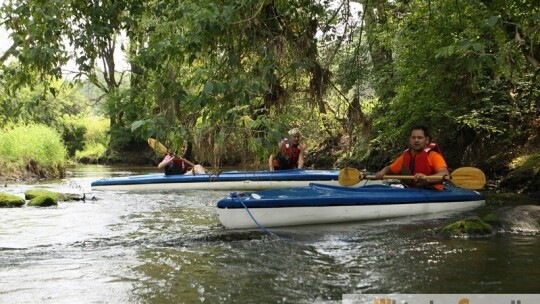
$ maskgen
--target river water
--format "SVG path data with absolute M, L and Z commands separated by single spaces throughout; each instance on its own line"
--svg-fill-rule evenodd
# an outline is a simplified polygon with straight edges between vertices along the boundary
M 288 241 L 277 238 L 259 230 L 226 230 L 220 226 L 215 209 L 216 201 L 229 192 L 186 191 L 182 193 L 156 192 L 91 191 L 90 182 L 103 177 L 150 172 L 148 168 L 117 168 L 102 166 L 79 166 L 72 169 L 65 180 L 31 184 L 7 184 L 0 191 L 22 195 L 29 188 L 44 187 L 53 191 L 85 194 L 87 201 L 59 202 L 58 207 L 40 208 L 26 207 L 0 209 L 0 303 L 315 303 L 340 303 L 343 294 L 374 293 L 540 293 L 540 236 L 509 234 L 480 239 L 445 239 L 436 235 L 437 230 L 447 223 L 483 210 L 464 213 L 442 214 L 335 225 L 320 225 L 270 229 Z M 540 204 L 539 198 L 515 194 L 507 195 L 488 194 L 486 209 L 516 204 Z

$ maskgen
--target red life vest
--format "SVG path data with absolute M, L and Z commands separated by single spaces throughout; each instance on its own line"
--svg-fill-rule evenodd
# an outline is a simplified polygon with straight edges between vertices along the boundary
M 401 175 L 414 175 L 418 173 L 422 173 L 426 175 L 432 175 L 436 173 L 433 169 L 429 164 L 428 159 L 428 154 L 433 151 L 437 152 L 442 155 L 442 151 L 438 145 L 434 143 L 430 143 L 424 148 L 421 153 L 415 156 L 412 153 L 408 148 L 403 154 L 403 163 L 401 171 Z M 403 183 L 411 187 L 415 187 L 417 183 L 413 180 L 403 180 Z
M 273 161 L 273 165 L 275 170 L 279 170 L 294 169 L 298 167 L 298 163 L 300 152 L 301 154 L 301 149 L 298 148 L 294 150 L 285 147 L 274 159 Z
M 434 143 L 431 143 L 427 145 L 426 148 L 428 148 L 432 151 L 434 151 L 438 153 L 442 156 L 443 156 L 442 150 L 438 144 Z

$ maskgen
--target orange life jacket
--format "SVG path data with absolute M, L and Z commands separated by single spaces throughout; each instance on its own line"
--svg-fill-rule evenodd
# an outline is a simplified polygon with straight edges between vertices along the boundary
M 428 154 L 434 151 L 442 155 L 442 150 L 437 144 L 431 143 L 424 148 L 421 153 L 417 155 L 413 155 L 410 149 L 405 150 L 403 157 L 403 163 L 401 171 L 401 175 L 414 175 L 417 173 L 422 173 L 426 175 L 432 175 L 436 173 L 430 165 L 428 161 Z M 415 187 L 417 183 L 413 180 L 403 180 L 403 183 L 411 187 Z M 442 185 L 442 183 L 439 184 Z

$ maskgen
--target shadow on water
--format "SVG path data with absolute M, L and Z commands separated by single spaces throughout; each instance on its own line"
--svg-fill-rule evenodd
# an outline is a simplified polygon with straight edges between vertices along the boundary
M 182 303 L 205 302 L 271 303 L 282 302 L 306 303 L 332 301 L 340 302 L 342 294 L 353 293 L 539 293 L 540 237 L 507 234 L 481 239 L 442 239 L 436 235 L 438 229 L 451 221 L 497 206 L 539 203 L 525 196 L 489 194 L 487 206 L 473 212 L 441 214 L 344 224 L 304 226 L 271 229 L 280 239 L 259 230 L 226 230 L 220 226 L 215 211 L 215 202 L 229 192 L 188 191 L 184 192 L 153 192 L 91 191 L 89 182 L 103 177 L 144 173 L 130 168 L 111 168 L 103 166 L 84 166 L 62 181 L 28 185 L 10 185 L 4 190 L 19 195 L 29 188 L 43 186 L 55 191 L 81 193 L 97 197 L 95 201 L 61 202 L 58 207 L 0 209 L 0 303 Z

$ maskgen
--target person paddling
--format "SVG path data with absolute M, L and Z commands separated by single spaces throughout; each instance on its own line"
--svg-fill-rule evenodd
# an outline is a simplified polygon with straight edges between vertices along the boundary
M 424 188 L 440 190 L 444 188 L 441 181 L 430 181 L 425 179 L 426 176 L 434 175 L 443 176 L 449 175 L 448 167 L 437 145 L 430 143 L 431 139 L 426 126 L 418 125 L 410 128 L 409 145 L 410 147 L 390 165 L 385 167 L 374 175 L 378 178 L 382 178 L 390 173 L 397 175 L 414 175 L 415 179 L 411 181 L 402 181 L 409 187 Z
M 269 170 L 272 171 L 276 170 L 299 169 L 303 168 L 304 164 L 304 151 L 306 147 L 305 144 L 300 144 L 300 139 L 301 135 L 299 129 L 293 128 L 288 132 L 290 139 L 284 138 L 278 143 L 279 151 L 277 155 L 271 154 L 269 158 Z
M 196 165 L 186 159 L 182 157 L 179 157 L 171 153 L 167 153 L 163 159 L 158 165 L 158 168 L 164 169 L 166 175 L 171 175 L 194 174 L 202 174 L 207 173 L 203 166 L 198 164 Z M 188 171 L 188 166 L 192 168 Z

